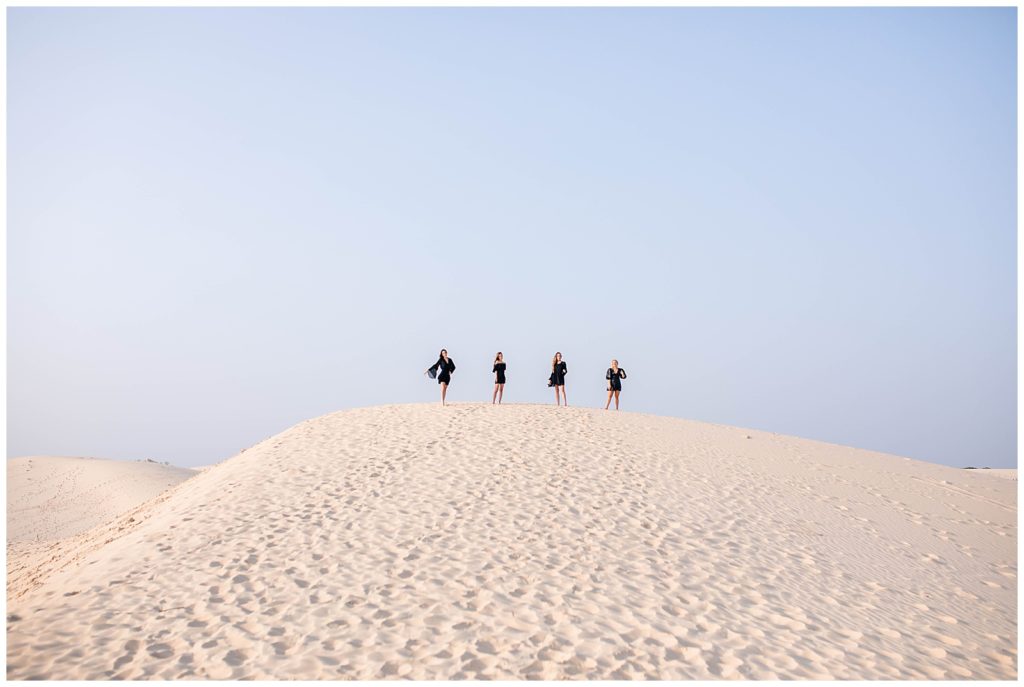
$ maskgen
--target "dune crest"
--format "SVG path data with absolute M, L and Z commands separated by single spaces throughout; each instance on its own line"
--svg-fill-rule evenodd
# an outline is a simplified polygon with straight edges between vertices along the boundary
M 534 405 L 412 404 L 342 411 L 305 421 L 179 484 L 114 521 L 67 539 L 43 573 L 8 596 L 8 677 L 61 679 L 150 678 L 362 679 L 559 678 L 619 679 L 762 678 L 1016 678 L 1016 483 L 967 471 L 788 436 L 650 415 Z

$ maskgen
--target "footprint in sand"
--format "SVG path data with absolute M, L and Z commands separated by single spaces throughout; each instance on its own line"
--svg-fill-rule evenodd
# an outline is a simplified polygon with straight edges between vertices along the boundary
M 940 634 L 936 634 L 936 638 L 943 643 L 949 646 L 961 646 L 962 642 L 958 639 L 946 635 Z

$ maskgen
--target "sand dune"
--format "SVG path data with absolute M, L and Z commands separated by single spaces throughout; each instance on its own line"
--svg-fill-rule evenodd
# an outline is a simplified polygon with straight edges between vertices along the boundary
M 1017 469 L 1007 469 L 1003 468 L 987 469 L 977 471 L 981 474 L 1005 479 L 1017 481 Z
M 193 470 L 146 461 L 120 461 L 78 457 L 28 456 L 7 460 L 7 532 L 9 541 L 53 541 L 77 534 L 108 521 L 195 474 Z
M 28 456 L 7 460 L 7 560 L 8 584 L 18 584 L 22 577 L 34 574 L 42 561 L 49 558 L 52 550 L 58 550 L 60 541 L 105 523 L 151 499 L 170 487 L 195 475 L 194 471 L 147 461 L 117 461 L 92 458 L 53 456 Z
M 8 678 L 99 678 L 666 678 L 1016 678 L 1016 483 L 969 471 L 770 433 L 647 415 L 550 406 L 469 404 L 386 406 L 333 413 L 301 423 L 177 485 L 115 520 L 64 540 L 48 561 L 8 590 Z

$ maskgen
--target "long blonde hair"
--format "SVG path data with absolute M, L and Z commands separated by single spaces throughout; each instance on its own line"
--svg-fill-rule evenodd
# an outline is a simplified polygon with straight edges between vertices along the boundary
M 561 356 L 561 352 L 556 352 L 555 356 L 553 357 L 552 364 L 552 371 L 554 372 L 560 356 Z
M 497 352 L 496 357 L 494 362 L 496 365 L 499 361 L 503 362 L 503 358 L 502 353 L 503 352 Z

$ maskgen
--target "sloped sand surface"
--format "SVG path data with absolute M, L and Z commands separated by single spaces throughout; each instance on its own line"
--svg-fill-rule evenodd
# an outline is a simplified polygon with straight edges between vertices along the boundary
M 40 567 L 62 550 L 61 541 L 110 521 L 156 496 L 167 489 L 195 475 L 193 470 L 146 461 L 120 461 L 78 457 L 50 456 L 26 456 L 7 460 L 7 561 L 8 587 L 20 587 L 39 574 Z
M 999 468 L 995 469 L 986 469 L 977 471 L 981 474 L 1016 481 L 1017 479 L 1017 469 L 1012 469 Z
M 120 461 L 78 457 L 46 456 L 27 456 L 7 460 L 7 535 L 9 541 L 55 541 L 86 531 L 154 497 L 171 486 L 195 475 L 193 470 L 146 461 Z
M 907 459 L 765 432 L 645 415 L 553 406 L 468 404 L 386 406 L 333 413 L 301 423 L 172 488 L 114 521 L 63 541 L 53 560 L 8 593 L 8 678 L 523 678 L 1016 678 L 1016 482 Z

